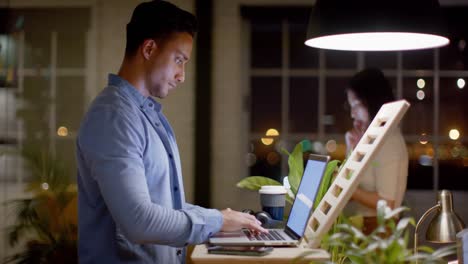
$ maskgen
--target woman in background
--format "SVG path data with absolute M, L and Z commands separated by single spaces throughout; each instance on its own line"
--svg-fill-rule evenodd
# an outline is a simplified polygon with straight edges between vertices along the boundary
M 350 215 L 362 215 L 364 218 L 363 232 L 367 234 L 371 233 L 377 225 L 376 214 L 376 210 L 377 202 L 381 199 L 386 200 L 388 206 L 395 208 L 400 206 L 404 197 L 407 182 L 408 166 L 408 155 L 405 142 L 399 127 L 391 131 L 383 145 L 368 168 L 364 171 L 358 187 L 345 209 L 345 214 Z M 349 86 L 346 90 L 348 103 L 350 107 L 351 117 L 353 120 L 353 129 L 345 133 L 345 138 L 347 146 L 347 153 L 351 153 L 382 105 L 395 100 L 390 84 L 380 69 L 368 68 L 356 74 L 350 81 Z

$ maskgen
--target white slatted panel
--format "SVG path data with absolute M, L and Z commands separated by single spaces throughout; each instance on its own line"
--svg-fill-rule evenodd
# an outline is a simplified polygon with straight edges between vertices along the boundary
M 400 100 L 390 103 L 384 104 L 379 111 L 362 137 L 342 168 L 322 200 L 310 217 L 305 236 L 309 247 L 315 248 L 319 246 L 322 238 L 328 231 L 348 201 L 352 194 L 356 189 L 363 171 L 370 165 L 370 160 L 372 160 L 386 138 L 389 131 L 397 127 L 410 105 L 406 100 Z

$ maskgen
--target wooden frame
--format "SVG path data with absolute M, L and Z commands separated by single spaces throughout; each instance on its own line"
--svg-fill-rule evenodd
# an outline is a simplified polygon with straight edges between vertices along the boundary
M 321 238 L 327 233 L 359 184 L 362 173 L 369 167 L 371 162 L 391 131 L 397 127 L 410 105 L 405 99 L 385 104 L 384 104 L 376 115 L 366 131 L 351 154 L 342 167 L 339 173 L 321 201 L 310 217 L 305 234 L 305 238 L 310 248 L 317 248 L 320 244 Z

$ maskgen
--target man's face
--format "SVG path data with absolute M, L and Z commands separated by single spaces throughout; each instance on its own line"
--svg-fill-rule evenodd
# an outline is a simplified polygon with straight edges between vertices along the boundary
M 193 44 L 193 39 L 191 35 L 187 33 L 173 33 L 164 40 L 157 42 L 157 47 L 154 53 L 153 52 L 147 62 L 148 68 L 147 66 L 146 86 L 150 95 L 159 98 L 164 98 L 168 95 L 169 91 L 175 88 L 180 83 L 184 82 L 185 76 L 185 65 L 190 58 Z
M 355 94 L 352 90 L 348 90 L 347 93 L 347 97 L 348 101 L 351 111 L 351 117 L 353 120 L 353 124 L 354 128 L 360 131 L 366 130 L 370 123 L 369 113 L 367 108 Z

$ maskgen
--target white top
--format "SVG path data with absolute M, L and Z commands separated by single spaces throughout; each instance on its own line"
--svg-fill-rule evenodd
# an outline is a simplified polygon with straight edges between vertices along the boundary
M 390 132 L 382 147 L 377 153 L 375 159 L 371 163 L 367 170 L 363 172 L 359 188 L 371 192 L 377 192 L 379 196 L 386 199 L 395 201 L 394 208 L 401 206 L 407 186 L 408 166 L 408 154 L 405 142 L 401 132 L 400 128 L 396 128 L 394 131 Z M 376 216 L 376 210 L 367 207 L 355 201 L 350 201 L 344 209 L 346 215 Z

